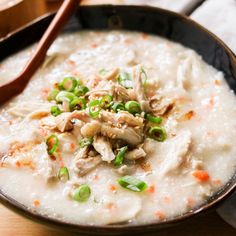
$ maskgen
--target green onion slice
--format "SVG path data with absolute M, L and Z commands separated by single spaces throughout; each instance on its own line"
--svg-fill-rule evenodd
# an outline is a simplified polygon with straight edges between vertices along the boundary
M 59 145 L 59 140 L 57 136 L 53 134 L 49 136 L 46 141 L 47 149 L 48 154 L 51 155 L 56 151 Z
M 120 110 L 125 110 L 125 108 L 124 104 L 118 102 L 114 102 L 111 106 L 111 108 L 114 112 L 118 112 Z
M 57 94 L 56 99 L 56 100 L 58 103 L 62 103 L 63 101 L 67 101 L 71 102 L 72 101 L 76 98 L 77 98 L 73 93 L 66 91 L 61 91 Z
M 100 107 L 103 108 L 109 108 L 111 105 L 111 101 L 112 103 L 113 97 L 110 95 L 107 95 L 103 96 L 100 100 Z
M 79 188 L 78 187 L 75 191 L 73 197 L 73 199 L 79 202 L 84 202 L 88 200 L 91 194 L 91 190 L 89 186 L 86 184 L 81 185 Z
M 79 97 L 84 95 L 89 91 L 88 87 L 82 85 L 77 87 L 76 87 L 74 91 L 74 94 Z
M 116 156 L 114 161 L 114 165 L 118 167 L 119 166 L 123 163 L 123 160 L 126 152 L 128 148 L 128 146 L 125 146 L 121 148 Z
M 164 128 L 157 126 L 150 128 L 148 132 L 149 137 L 159 142 L 162 142 L 166 140 L 167 136 L 167 134 Z
M 118 77 L 118 83 L 124 87 L 128 89 L 131 88 L 133 88 L 133 81 L 130 74 L 126 72 L 121 72 Z
M 55 100 L 56 97 L 60 91 L 58 89 L 54 89 L 49 93 L 48 100 L 49 101 Z
M 103 68 L 101 69 L 100 69 L 98 73 L 103 76 L 105 76 L 108 72 L 109 71 Z
M 51 109 L 51 114 L 56 117 L 57 116 L 61 114 L 62 112 L 58 106 L 56 105 L 54 106 L 52 106 Z
M 125 108 L 126 110 L 132 114 L 142 113 L 141 112 L 141 108 L 139 103 L 135 101 L 128 101 L 127 103 L 126 101 Z
M 100 105 L 100 101 L 99 100 L 95 100 L 91 102 L 90 101 L 89 108 L 89 115 L 93 118 L 97 118 L 99 116 L 101 109 Z
M 124 176 L 119 179 L 118 178 L 118 183 L 124 188 L 128 189 L 132 191 L 139 192 L 141 192 L 147 189 L 148 185 L 145 182 L 138 179 L 132 176 L 127 176 L 129 175 L 125 176 Z
M 67 168 L 68 167 L 61 167 L 59 170 L 57 175 L 59 180 L 63 182 L 65 182 L 69 180 L 70 179 L 69 172 Z
M 83 98 L 75 98 L 70 104 L 70 108 L 72 111 L 76 109 L 77 110 L 82 110 L 86 108 L 86 100 Z
M 149 121 L 154 123 L 161 124 L 162 122 L 162 118 L 160 117 L 153 116 L 149 114 L 145 114 L 145 118 Z
M 77 81 L 76 78 L 72 77 L 65 77 L 58 85 L 58 86 L 60 90 L 65 90 L 71 92 L 75 89 L 77 85 Z
M 81 148 L 85 147 L 86 146 L 90 146 L 93 142 L 93 138 L 89 137 L 85 138 L 84 138 L 80 140 L 79 144 Z

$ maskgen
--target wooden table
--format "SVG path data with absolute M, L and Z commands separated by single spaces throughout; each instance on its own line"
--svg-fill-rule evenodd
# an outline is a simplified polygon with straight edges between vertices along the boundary
M 184 223 L 173 228 L 164 230 L 151 235 L 167 236 L 171 235 L 186 236 L 230 236 L 236 236 L 236 230 L 227 224 L 226 224 L 214 211 L 203 216 L 199 216 Z M 0 205 L 0 236 L 22 236 L 20 235 L 29 236 L 65 236 L 72 235 L 65 232 L 59 232 L 52 229 L 46 228 L 43 226 L 30 221 L 19 216 Z M 24 15 L 21 11 L 19 14 L 22 14 L 21 21 L 16 24 L 13 17 L 12 22 L 6 22 L 8 25 L 4 31 L 0 32 L 0 36 L 6 34 L 10 31 L 27 22 L 43 14 L 57 9 L 61 1 L 53 3 L 48 3 L 44 0 L 25 0 Z M 94 0 L 86 0 L 83 2 L 90 3 L 99 3 L 102 1 Z M 184 6 L 180 9 L 187 9 L 187 6 L 182 5 Z M 116 2 L 121 2 L 121 0 L 113 0 Z M 0 20 L 2 19 L 3 15 L 0 15 Z M 197 3 L 200 0 L 193 0 Z M 103 1 L 110 2 L 112 1 L 107 0 Z M 32 9 L 32 3 L 33 2 L 34 6 Z M 5 17 L 8 17 L 7 13 Z

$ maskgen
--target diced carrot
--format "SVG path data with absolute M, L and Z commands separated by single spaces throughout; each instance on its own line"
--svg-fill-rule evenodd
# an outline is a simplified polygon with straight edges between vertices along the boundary
M 72 66 L 75 66 L 76 65 L 75 61 L 74 61 L 70 59 L 66 61 L 68 62 L 67 63 Z
M 109 186 L 109 188 L 111 192 L 115 192 L 117 189 L 116 185 L 112 184 Z
M 106 208 L 112 210 L 117 208 L 115 203 L 110 202 L 106 204 Z
M 221 81 L 217 79 L 214 81 L 214 83 L 216 86 L 220 86 L 221 85 Z
M 125 40 L 124 38 L 124 43 L 127 44 L 131 44 L 132 42 L 130 38 L 126 38 Z
M 95 43 L 92 43 L 91 46 L 93 48 L 97 48 L 99 46 Z
M 18 160 L 16 163 L 16 167 L 20 168 L 21 166 L 21 164 Z
M 160 220 L 165 220 L 166 218 L 165 214 L 161 211 L 157 211 L 154 213 L 156 218 Z
M 74 143 L 70 143 L 70 150 L 73 151 L 74 151 L 75 147 L 75 144 Z
M 152 170 L 150 163 L 147 161 L 144 160 L 140 161 L 140 167 L 146 172 L 148 172 Z
M 142 34 L 141 32 L 141 38 L 145 40 L 148 38 L 148 34 L 143 32 Z
M 147 188 L 147 192 L 152 193 L 156 192 L 155 191 L 155 186 L 154 185 L 150 185 L 148 189 Z
M 58 89 L 58 83 L 54 83 L 53 85 L 54 89 Z
M 93 180 L 99 180 L 99 175 L 95 174 L 93 177 Z
M 40 201 L 36 199 L 36 200 L 33 201 L 34 206 L 36 206 L 36 207 L 40 205 Z
M 196 170 L 192 172 L 192 175 L 197 179 L 202 182 L 204 182 L 208 181 L 210 177 L 208 173 L 206 171 L 202 170 Z

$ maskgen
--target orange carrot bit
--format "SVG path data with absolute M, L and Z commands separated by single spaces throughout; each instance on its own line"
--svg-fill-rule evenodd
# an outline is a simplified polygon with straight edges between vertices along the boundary
M 127 39 L 124 39 L 124 43 L 127 44 L 131 44 L 132 42 L 133 41 L 129 38 L 125 38 Z
M 75 150 L 75 144 L 74 143 L 70 143 L 70 150 L 73 151 Z
M 215 81 L 214 79 L 214 83 L 216 86 L 220 86 L 221 85 L 221 81 L 217 79 Z
M 93 48 L 97 48 L 99 46 L 95 43 L 92 43 L 90 46 Z
M 197 179 L 202 182 L 205 182 L 209 180 L 210 178 L 209 174 L 205 171 L 203 170 L 196 170 L 192 172 L 192 175 Z
M 113 184 L 112 183 L 109 187 L 109 190 L 112 192 L 116 192 L 117 188 L 117 186 Z
M 69 65 L 74 66 L 76 65 L 75 61 L 74 61 L 70 59 L 68 59 L 67 62 Z
M 45 99 L 49 98 L 48 97 L 49 92 L 49 88 L 44 88 L 40 91 L 42 92 L 42 97 Z
M 157 211 L 154 213 L 156 218 L 162 221 L 166 219 L 166 215 L 161 211 Z
M 169 196 L 165 196 L 162 198 L 163 202 L 168 204 L 171 203 L 171 198 Z
M 54 83 L 53 86 L 54 89 L 58 89 L 58 83 Z
M 15 163 L 17 168 L 20 168 L 21 167 L 21 163 L 18 161 Z
M 192 197 L 188 197 L 187 200 L 187 207 L 192 208 L 194 206 L 195 202 L 195 201 Z
M 142 34 L 141 32 L 141 37 L 144 41 L 145 40 L 148 38 L 148 34 L 143 32 Z
M 156 192 L 155 191 L 155 186 L 154 185 L 150 185 L 148 189 L 147 188 L 147 192 L 152 193 Z
M 34 206 L 38 207 L 39 205 L 40 207 L 40 201 L 36 199 L 36 200 L 33 201 Z
M 100 176 L 99 178 L 99 175 L 95 174 L 93 177 L 93 180 L 97 180 L 95 181 L 99 180 Z
M 192 119 L 195 114 L 196 116 L 196 113 L 192 110 L 190 110 L 190 111 L 186 113 L 178 119 L 180 120 L 178 121 L 184 121 L 191 120 Z
M 106 204 L 106 208 L 110 210 L 116 209 L 117 207 L 115 203 L 110 202 Z
M 212 184 L 218 186 L 220 186 L 222 183 L 223 182 L 219 179 L 214 179 L 213 181 L 212 179 Z

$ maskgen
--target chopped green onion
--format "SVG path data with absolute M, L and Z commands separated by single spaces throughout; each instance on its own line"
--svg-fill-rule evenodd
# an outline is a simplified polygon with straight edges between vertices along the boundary
M 133 88 L 133 81 L 130 74 L 126 72 L 121 72 L 118 77 L 118 83 L 124 87 L 128 89 L 131 88 Z
M 82 80 L 79 78 L 77 80 L 77 86 L 82 86 L 83 84 Z
M 69 102 L 73 101 L 76 97 L 73 93 L 66 91 L 60 91 L 56 97 L 56 101 L 59 103 L 65 101 L 69 101 Z
M 114 163 L 115 166 L 120 166 L 123 162 L 124 157 L 126 152 L 128 148 L 128 146 L 125 146 L 121 148 L 116 156 Z
M 93 138 L 89 137 L 85 138 L 84 138 L 80 140 L 79 144 L 81 148 L 85 147 L 86 146 L 90 146 L 93 142 Z
M 124 188 L 137 192 L 141 192 L 147 189 L 148 186 L 147 185 L 145 182 L 138 179 L 132 176 L 124 176 L 122 177 L 118 180 L 118 183 Z
M 150 128 L 148 132 L 150 138 L 151 138 L 159 142 L 162 142 L 166 140 L 167 136 L 167 134 L 164 128 L 157 126 Z
M 58 86 L 60 90 L 65 90 L 71 92 L 75 89 L 77 85 L 77 81 L 76 78 L 72 77 L 65 77 L 58 85 Z
M 103 96 L 100 100 L 100 107 L 103 108 L 109 108 L 113 99 L 114 98 L 110 95 L 107 95 Z
M 76 109 L 77 110 L 82 110 L 86 108 L 86 100 L 83 98 L 75 98 L 70 104 L 70 108 L 72 111 Z
M 145 117 L 148 121 L 159 124 L 162 123 L 162 118 L 160 117 L 153 116 L 149 114 L 145 114 Z
M 57 136 L 53 134 L 49 136 L 46 141 L 47 149 L 48 154 L 51 155 L 56 151 L 59 145 L 59 140 Z
M 69 172 L 67 168 L 68 167 L 61 167 L 59 170 L 57 175 L 59 180 L 63 182 L 65 182 L 69 180 L 70 176 L 69 177 Z
M 76 87 L 74 91 L 74 94 L 79 97 L 84 95 L 90 90 L 85 86 L 81 85 L 81 86 Z
M 88 200 L 91 194 L 91 190 L 89 186 L 85 184 L 82 185 L 78 188 L 75 190 L 73 197 L 73 199 L 79 202 L 84 202 Z
M 54 89 L 49 93 L 48 100 L 49 101 L 55 100 L 56 97 L 60 91 L 58 89 Z
M 57 116 L 61 114 L 62 112 L 58 106 L 56 105 L 54 106 L 52 106 L 51 109 L 51 114 L 56 117 Z
M 100 101 L 99 100 L 95 100 L 91 102 L 90 101 L 89 108 L 89 115 L 93 118 L 97 118 L 99 116 L 101 109 L 100 105 Z
M 126 110 L 132 114 L 142 113 L 141 112 L 141 108 L 139 103 L 135 101 L 128 101 L 127 103 L 126 101 L 125 108 Z
M 118 102 L 114 102 L 111 107 L 111 108 L 114 112 L 118 112 L 120 110 L 125 110 L 125 108 L 124 104 Z

